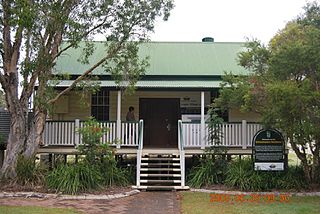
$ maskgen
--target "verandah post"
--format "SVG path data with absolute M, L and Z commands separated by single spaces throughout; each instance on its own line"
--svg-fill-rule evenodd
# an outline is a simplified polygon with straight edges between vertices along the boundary
M 116 129 L 117 131 L 116 136 L 117 144 L 117 148 L 120 148 L 121 131 L 121 90 L 118 90 L 117 95 L 117 119 L 116 123 L 117 129 Z
M 204 108 L 204 91 L 201 91 L 201 120 L 200 131 L 200 135 L 201 149 L 205 149 L 205 125 Z
M 246 149 L 247 147 L 247 122 L 246 120 L 242 120 L 242 149 Z
M 74 141 L 75 146 L 78 146 L 80 142 L 80 135 L 79 131 L 80 125 L 80 121 L 79 119 L 75 119 L 75 129 L 74 127 L 75 135 L 75 139 L 74 137 L 75 143 Z

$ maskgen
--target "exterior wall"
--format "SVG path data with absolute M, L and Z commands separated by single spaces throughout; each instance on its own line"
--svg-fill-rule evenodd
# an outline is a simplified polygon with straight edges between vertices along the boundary
M 236 109 L 231 109 L 229 112 L 229 122 L 241 122 L 242 120 L 246 120 L 248 122 L 260 122 L 260 115 L 256 113 L 252 112 L 244 113 L 240 112 L 240 110 Z
M 90 109 L 91 101 L 91 95 L 89 94 L 83 96 L 73 91 L 66 95 L 61 97 L 55 104 L 53 108 L 53 112 L 54 112 L 51 118 L 54 120 L 72 120 L 79 119 L 83 120 L 88 118 L 91 114 L 91 107 Z
M 75 92 L 70 92 L 69 94 L 64 96 L 58 100 L 54 107 L 54 114 L 50 117 L 54 120 L 72 120 L 79 119 L 84 120 L 88 118 L 91 114 L 91 95 L 89 94 L 81 98 L 81 95 Z M 137 121 L 139 118 L 139 98 L 180 98 L 181 105 L 184 105 L 182 100 L 186 97 L 199 98 L 199 108 L 200 106 L 200 91 L 143 91 L 137 91 L 132 95 L 122 95 L 121 112 L 121 120 L 124 121 L 129 107 L 132 106 L 135 108 L 135 116 Z M 260 118 L 259 114 L 253 113 L 243 113 L 235 109 L 229 110 L 229 122 L 241 122 L 242 120 L 246 120 L 249 122 L 259 122 Z M 116 120 L 117 110 L 117 91 L 110 91 L 109 98 L 109 120 L 114 121 Z M 205 92 L 205 103 L 207 106 L 210 102 L 210 92 Z
M 201 93 L 192 91 L 193 92 L 181 91 L 136 91 L 135 94 L 131 95 L 125 95 L 127 96 L 122 95 L 121 112 L 121 120 L 125 120 L 126 115 L 130 106 L 133 106 L 135 109 L 135 117 L 137 121 L 139 118 L 139 99 L 142 98 L 180 98 L 180 105 L 184 105 L 183 103 L 183 99 L 187 97 L 192 97 L 190 98 L 194 99 L 198 98 L 199 100 L 198 104 L 200 109 L 200 99 Z M 110 108 L 109 115 L 110 115 L 109 119 L 112 120 L 116 120 L 117 110 L 117 91 L 110 91 Z M 205 92 L 205 102 L 207 105 L 210 104 L 210 92 Z

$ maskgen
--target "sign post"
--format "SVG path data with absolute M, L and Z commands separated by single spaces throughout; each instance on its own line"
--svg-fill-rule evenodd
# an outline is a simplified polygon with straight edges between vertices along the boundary
M 286 162 L 285 153 L 285 142 L 283 137 L 281 133 L 274 129 L 263 129 L 258 131 L 254 137 L 252 143 L 253 147 L 252 152 L 253 152 L 254 168 L 257 171 L 281 171 L 285 170 L 285 160 Z

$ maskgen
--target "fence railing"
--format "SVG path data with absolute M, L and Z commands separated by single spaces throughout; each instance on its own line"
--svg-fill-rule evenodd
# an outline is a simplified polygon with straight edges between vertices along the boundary
M 77 130 L 84 125 L 83 121 L 76 120 L 74 121 L 47 121 L 46 124 L 43 137 L 44 145 L 53 146 L 53 145 L 60 146 L 74 146 L 82 143 L 82 138 L 80 134 Z M 242 121 L 242 123 L 226 123 L 221 125 L 221 139 L 220 137 L 221 146 L 232 147 L 241 147 L 246 148 L 251 146 L 253 135 L 263 127 L 259 124 L 253 123 L 247 123 L 246 121 Z M 130 146 L 139 146 L 139 128 L 143 127 L 138 122 L 122 122 L 119 139 L 117 138 L 116 121 L 109 121 L 107 122 L 100 122 L 99 124 L 101 128 L 106 128 L 110 130 L 103 134 L 101 141 L 104 143 L 110 143 L 111 145 Z M 206 123 L 204 134 L 206 136 L 201 137 L 201 127 L 200 123 L 181 122 L 178 135 L 179 137 L 178 147 L 183 146 L 184 148 L 199 147 L 208 147 L 212 145 L 210 137 L 210 131 L 208 126 Z M 182 146 L 180 143 L 180 137 L 181 138 Z
M 242 121 L 242 123 L 225 123 L 220 126 L 220 146 L 233 147 L 239 147 L 246 148 L 252 146 L 252 139 L 255 133 L 262 128 L 262 124 L 252 123 L 247 123 L 246 121 Z M 211 139 L 210 129 L 207 123 L 205 129 L 205 136 L 201 136 L 201 124 L 199 123 L 182 122 L 182 134 L 183 144 L 185 148 L 190 147 L 200 147 L 204 146 L 206 147 L 213 146 L 214 144 Z
M 180 158 L 181 174 L 181 186 L 185 186 L 185 153 L 183 143 L 184 141 L 182 129 L 182 122 L 180 119 L 178 122 L 178 145 Z
M 73 121 L 46 121 L 46 124 L 43 136 L 44 145 L 49 146 L 74 146 L 82 144 L 82 139 L 81 135 L 78 131 L 78 129 L 84 126 L 84 122 L 79 120 Z M 139 122 L 121 122 L 121 127 L 120 136 L 118 140 L 116 128 L 116 122 L 112 121 L 105 122 L 99 122 L 99 126 L 102 128 L 106 128 L 108 131 L 104 133 L 101 139 L 102 143 L 108 143 L 112 145 L 120 144 L 120 146 L 137 146 L 138 142 Z
M 139 123 L 139 128 L 138 141 L 139 139 L 137 152 L 136 173 L 136 186 L 139 187 L 140 187 L 140 178 L 141 162 L 142 158 L 143 142 L 143 120 L 140 120 Z

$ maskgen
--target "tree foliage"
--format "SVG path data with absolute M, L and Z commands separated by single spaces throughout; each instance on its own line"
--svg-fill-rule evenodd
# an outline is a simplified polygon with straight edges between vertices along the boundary
M 320 160 L 319 156 L 320 146 L 320 34 L 320 6 L 315 2 L 306 5 L 305 9 L 305 13 L 296 19 L 291 21 L 280 31 L 273 37 L 268 46 L 262 44 L 256 40 L 247 43 L 247 51 L 239 53 L 239 64 L 252 71 L 252 74 L 247 76 L 234 76 L 230 74 L 226 76 L 224 86 L 221 92 L 221 97 L 217 100 L 216 105 L 225 108 L 230 108 L 239 107 L 243 110 L 255 111 L 261 114 L 262 122 L 267 126 L 271 126 L 280 129 L 285 134 L 293 149 L 302 163 L 306 178 L 313 183 L 319 175 Z
M 11 126 L 7 148 L 7 155 L 0 173 L 3 177 L 14 177 L 18 154 L 22 153 L 27 157 L 34 155 L 36 149 L 42 138 L 47 111 L 47 107 L 53 104 L 59 97 L 80 85 L 89 78 L 93 70 L 100 66 L 104 66 L 106 72 L 115 76 L 117 81 L 125 80 L 132 86 L 142 73 L 148 62 L 138 60 L 138 42 L 148 39 L 148 33 L 153 30 L 155 21 L 159 16 L 166 21 L 173 6 L 172 0 L 58 0 L 51 1 L 39 0 L 2 0 L 0 7 L 0 49 L 1 53 L 0 62 L 1 66 L 0 75 L 0 82 L 6 97 L 7 108 L 11 115 Z M 93 65 L 75 80 L 71 86 L 57 94 L 53 94 L 48 81 L 53 78 L 53 73 L 56 60 L 70 48 L 82 48 L 82 56 L 78 63 L 89 63 Z M 89 57 L 96 50 L 91 42 L 97 34 L 103 35 L 107 41 L 104 54 L 100 58 L 90 62 Z M 32 94 L 35 94 L 34 101 L 34 117 L 30 127 L 28 127 L 28 102 Z M 81 41 L 86 41 L 84 46 L 79 45 Z M 37 84 L 37 93 L 33 93 Z M 21 85 L 21 94 L 17 91 Z

